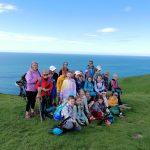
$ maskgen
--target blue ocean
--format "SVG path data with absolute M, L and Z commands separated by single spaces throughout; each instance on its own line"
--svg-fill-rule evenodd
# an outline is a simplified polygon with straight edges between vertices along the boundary
M 19 80 L 21 76 L 25 73 L 26 73 L 29 68 L 32 61 L 37 61 L 39 64 L 39 70 L 41 71 L 49 68 L 50 65 L 53 65 L 57 67 L 57 71 L 59 71 L 64 61 L 68 61 L 70 70 L 85 70 L 89 60 L 93 60 L 95 65 L 101 65 L 102 67 L 102 72 L 109 71 L 110 71 L 111 75 L 115 74 L 116 72 L 119 76 L 121 78 L 125 77 L 142 75 L 146 74 L 150 74 L 150 57 L 122 56 L 113 56 L 91 55 L 73 55 L 67 54 L 69 55 L 63 54 L 48 54 L 18 53 L 0 53 L 0 93 L 13 94 L 18 94 L 19 92 L 19 88 L 15 86 L 15 81 Z

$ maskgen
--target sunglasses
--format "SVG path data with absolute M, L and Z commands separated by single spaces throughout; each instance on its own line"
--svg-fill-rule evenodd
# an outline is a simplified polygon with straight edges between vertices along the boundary
M 43 76 L 48 76 L 48 74 L 43 74 Z

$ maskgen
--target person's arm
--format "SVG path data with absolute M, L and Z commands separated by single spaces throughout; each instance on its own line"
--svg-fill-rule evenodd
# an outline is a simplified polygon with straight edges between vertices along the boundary
M 73 91 L 75 98 L 77 94 L 76 87 L 76 83 L 74 81 L 73 87 Z
M 87 80 L 84 85 L 84 91 L 88 91 L 87 85 L 87 83 L 88 85 Z
M 85 110 L 88 115 L 89 113 L 89 111 L 87 102 L 87 98 L 85 96 L 84 100 Z
M 99 89 L 98 91 L 96 80 L 94 83 L 94 88 L 96 92 L 99 92 Z

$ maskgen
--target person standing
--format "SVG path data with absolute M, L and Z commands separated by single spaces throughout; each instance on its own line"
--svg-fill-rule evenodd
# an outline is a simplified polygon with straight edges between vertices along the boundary
M 35 114 L 35 110 L 34 110 L 36 98 L 37 93 L 36 84 L 38 80 L 39 80 L 41 76 L 39 71 L 38 70 L 38 63 L 36 62 L 32 62 L 31 66 L 27 73 L 26 74 L 25 78 L 26 80 L 26 92 L 27 100 L 26 109 L 25 118 L 28 119 L 32 116 L 36 115 Z M 30 112 L 31 109 L 31 114 Z

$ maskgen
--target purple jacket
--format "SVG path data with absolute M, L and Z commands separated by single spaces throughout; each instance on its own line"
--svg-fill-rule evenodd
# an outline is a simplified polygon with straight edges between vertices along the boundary
M 30 68 L 25 77 L 27 82 L 26 87 L 26 91 L 33 91 L 33 92 L 37 91 L 36 88 L 36 83 L 38 79 L 38 77 L 40 77 L 41 76 L 39 71 L 37 71 L 39 70 L 35 71 L 31 69 Z

